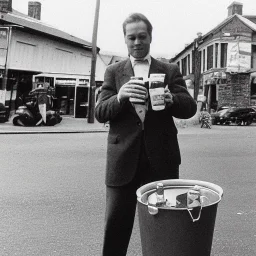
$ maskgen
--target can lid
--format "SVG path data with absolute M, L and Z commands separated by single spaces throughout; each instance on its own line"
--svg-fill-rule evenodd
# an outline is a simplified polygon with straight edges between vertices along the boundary
M 133 80 L 143 80 L 143 77 L 132 76 L 130 79 Z

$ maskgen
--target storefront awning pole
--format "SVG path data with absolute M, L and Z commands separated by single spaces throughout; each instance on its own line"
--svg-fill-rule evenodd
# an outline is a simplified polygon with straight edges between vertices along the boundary
M 97 56 L 97 36 L 98 24 L 99 14 L 100 4 L 100 0 L 97 0 L 96 5 L 94 21 L 93 33 L 92 40 L 92 52 L 91 69 L 90 82 L 89 99 L 88 114 L 88 118 L 87 122 L 90 123 L 94 123 L 95 105 L 95 92 L 96 88 L 95 77 L 95 71 Z

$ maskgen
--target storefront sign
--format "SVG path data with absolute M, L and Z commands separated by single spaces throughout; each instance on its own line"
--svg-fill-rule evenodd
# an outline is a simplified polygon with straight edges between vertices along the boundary
M 5 105 L 6 91 L 7 90 L 0 90 L 0 103 L 3 103 Z
M 240 73 L 247 72 L 250 70 L 251 64 L 251 44 L 249 43 L 240 42 L 236 42 L 234 43 L 230 43 L 228 44 L 227 61 L 227 68 L 226 72 L 235 73 Z
M 198 101 L 202 102 L 206 102 L 206 96 L 202 95 L 198 95 L 197 100 Z
M 75 85 L 76 83 L 76 79 L 56 79 L 56 80 L 55 84 L 58 85 Z

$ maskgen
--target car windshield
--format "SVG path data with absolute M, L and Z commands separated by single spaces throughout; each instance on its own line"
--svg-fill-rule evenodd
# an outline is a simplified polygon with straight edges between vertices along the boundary
M 225 114 L 225 113 L 229 111 L 229 109 L 223 109 L 218 112 L 220 116 Z

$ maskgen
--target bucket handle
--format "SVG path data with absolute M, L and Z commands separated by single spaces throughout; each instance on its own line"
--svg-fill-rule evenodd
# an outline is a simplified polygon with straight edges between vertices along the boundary
M 205 196 L 200 196 L 200 206 L 190 209 L 189 208 L 187 209 L 190 216 L 193 222 L 195 222 L 199 220 L 201 216 L 202 206 L 202 199 L 205 199 L 209 201 L 209 199 Z M 195 208 L 196 209 L 199 208 L 198 214 L 196 218 L 194 218 L 194 215 L 193 217 L 192 212 Z
M 156 215 L 158 212 L 158 207 L 154 206 L 156 205 L 148 204 L 148 212 L 152 215 Z

